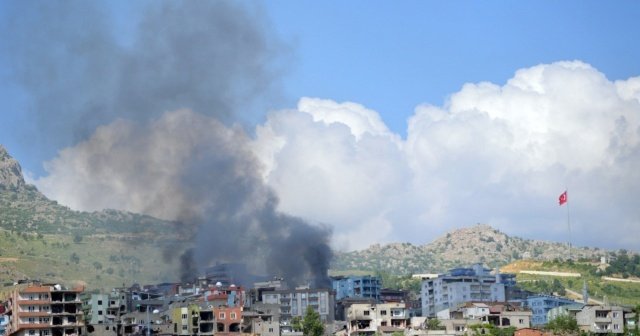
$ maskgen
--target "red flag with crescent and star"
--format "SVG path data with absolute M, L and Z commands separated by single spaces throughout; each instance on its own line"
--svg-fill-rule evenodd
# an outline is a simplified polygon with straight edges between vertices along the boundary
M 568 198 L 567 191 L 564 191 L 559 197 L 559 205 L 561 206 L 567 202 L 568 200 Z

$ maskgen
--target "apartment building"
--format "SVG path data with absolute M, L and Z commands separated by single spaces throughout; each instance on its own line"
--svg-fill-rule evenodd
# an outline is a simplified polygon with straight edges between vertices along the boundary
M 326 324 L 334 322 L 334 296 L 332 290 L 327 288 L 321 289 L 311 289 L 307 287 L 301 287 L 294 289 L 286 289 L 270 291 L 266 291 L 262 293 L 262 302 L 265 304 L 275 304 L 279 306 L 280 326 L 282 332 L 292 332 L 291 319 L 296 316 L 303 317 L 309 307 L 318 312 L 322 321 Z
M 379 277 L 368 275 L 362 276 L 339 276 L 331 278 L 333 288 L 335 292 L 335 300 L 341 300 L 345 298 L 370 298 L 378 302 L 380 301 L 381 281 Z
M 173 323 L 173 335 L 181 336 L 192 335 L 198 335 L 200 328 L 200 307 L 196 304 L 189 304 L 189 305 L 173 308 L 171 312 L 171 319 Z
M 511 283 L 502 283 L 506 279 L 510 279 L 512 275 L 506 274 L 499 274 L 491 275 L 489 269 L 486 269 L 479 264 L 475 264 L 470 268 L 458 268 L 450 270 L 447 274 L 443 274 L 433 278 L 422 278 L 421 291 L 422 315 L 426 317 L 433 317 L 439 311 L 456 306 L 461 303 L 470 301 L 479 302 L 503 302 L 506 300 L 505 293 L 505 286 Z
M 377 333 L 386 333 L 399 331 L 403 331 L 407 326 L 408 314 L 404 303 L 381 303 L 375 304 L 355 303 L 346 308 L 347 335 L 373 335 Z
M 231 307 L 222 306 L 218 307 L 214 307 L 213 310 L 215 321 L 216 326 L 215 335 L 220 336 L 224 336 L 239 335 L 242 333 L 243 311 L 243 307 L 241 306 Z
M 489 314 L 480 317 L 480 320 L 498 327 L 515 327 L 516 329 L 527 328 L 531 327 L 531 322 L 532 312 L 528 309 L 524 308 L 508 303 L 494 303 L 489 305 Z
M 15 288 L 9 300 L 12 317 L 7 329 L 7 335 L 14 336 L 77 336 L 81 334 L 84 326 L 82 306 L 80 295 L 83 291 L 83 287 L 67 288 L 57 284 L 47 284 L 33 283 L 24 288 Z
M 585 305 L 581 311 L 576 313 L 576 320 L 579 328 L 583 331 L 600 334 L 606 334 L 610 333 L 615 334 L 620 334 L 624 333 L 624 317 L 625 313 L 631 313 L 630 309 L 617 306 L 589 305 Z
M 261 302 L 256 302 L 251 306 L 251 310 L 243 310 L 244 323 L 249 329 L 244 332 L 259 336 L 280 336 L 280 330 L 279 305 L 271 304 L 265 304 Z
M 545 325 L 548 321 L 548 312 L 557 307 L 572 305 L 576 303 L 575 301 L 565 298 L 549 295 L 537 294 L 539 295 L 532 295 L 523 300 L 522 301 L 522 306 L 531 310 L 532 312 L 532 317 L 531 322 L 532 326 L 538 326 Z

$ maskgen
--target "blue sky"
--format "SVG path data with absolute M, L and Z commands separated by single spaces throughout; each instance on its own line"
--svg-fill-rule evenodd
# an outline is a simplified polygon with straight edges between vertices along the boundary
M 280 198 L 280 210 L 309 220 L 335 225 L 336 247 L 348 249 L 374 242 L 399 241 L 423 242 L 450 229 L 482 222 L 524 237 L 564 240 L 567 234 L 564 212 L 559 213 L 555 198 L 568 185 L 575 214 L 575 243 L 627 248 L 638 242 L 633 238 L 617 241 L 614 235 L 638 229 L 638 210 L 627 200 L 637 199 L 638 141 L 632 130 L 639 125 L 636 77 L 640 76 L 639 2 L 565 1 L 248 1 L 242 3 L 247 11 L 227 23 L 238 32 L 219 46 L 220 51 L 254 38 L 262 48 L 245 52 L 221 51 L 231 67 L 235 57 L 251 71 L 238 70 L 228 78 L 232 90 L 219 101 L 194 92 L 194 97 L 205 103 L 220 103 L 232 111 L 249 110 L 254 112 L 239 118 L 251 137 L 250 146 L 265 168 L 262 177 Z M 75 208 L 89 210 L 116 206 L 139 211 L 124 194 L 117 201 L 102 199 L 93 191 L 109 189 L 108 180 L 95 185 L 89 172 L 82 181 L 83 168 L 102 151 L 87 153 L 102 136 L 116 134 L 115 119 L 164 122 L 189 117 L 179 114 L 172 119 L 162 113 L 179 108 L 189 108 L 189 92 L 181 92 L 181 100 L 151 106 L 134 100 L 160 100 L 168 86 L 143 90 L 156 98 L 133 93 L 134 101 L 123 98 L 121 77 L 128 77 L 126 71 L 110 77 L 110 70 L 122 71 L 110 58 L 143 67 L 154 59 L 129 57 L 137 45 L 146 45 L 138 33 L 141 19 L 149 16 L 151 2 L 106 1 L 86 4 L 61 1 L 73 11 L 67 12 L 53 6 L 40 13 L 18 1 L 0 2 L 4 43 L 0 43 L 0 142 L 20 161 L 34 183 L 49 196 Z M 79 55 L 60 53 L 61 44 L 84 48 L 83 29 L 96 34 L 105 28 L 105 53 L 89 49 Z M 162 42 L 195 51 L 188 57 L 197 57 L 199 48 L 218 56 L 216 46 L 167 39 Z M 54 76 L 38 68 L 17 70 L 16 65 L 29 64 L 31 57 L 40 65 L 49 62 L 63 71 Z M 147 38 L 177 29 L 171 22 L 153 21 Z M 267 98 L 245 103 L 242 95 L 247 87 Z M 608 222 L 619 223 L 606 239 L 596 234 Z M 180 60 L 160 42 L 149 49 Z M 94 59 L 107 64 L 84 74 L 85 66 Z M 367 240 L 354 241 L 354 235 L 373 231 L 381 232 Z M 133 109 L 141 105 L 144 112 L 108 111 L 112 108 Z M 36 81 L 16 80 L 15 74 L 35 76 Z M 128 91 L 148 85 L 143 80 L 139 86 L 124 82 Z M 82 106 L 90 106 L 103 114 L 83 113 Z M 203 67 L 201 72 L 214 78 L 217 70 Z M 200 82 L 223 91 L 214 79 Z M 48 138 L 52 129 L 65 132 L 64 136 Z M 33 99 L 36 89 L 46 100 Z M 82 130 L 72 126 L 72 121 L 82 124 Z M 151 72 L 140 71 L 138 79 Z M 99 125 L 104 133 L 93 133 Z M 208 117 L 224 118 L 214 112 Z
M 593 1 L 528 1 L 514 2 L 492 1 L 372 1 L 323 2 L 305 1 L 265 2 L 266 10 L 281 37 L 295 46 L 294 68 L 285 82 L 289 98 L 294 100 L 301 96 L 314 96 L 361 103 L 381 113 L 383 118 L 392 129 L 401 133 L 406 132 L 406 119 L 420 102 L 441 105 L 450 94 L 460 89 L 464 83 L 487 81 L 503 84 L 517 69 L 562 60 L 581 60 L 593 65 L 613 80 L 640 74 L 640 50 L 636 40 L 640 28 L 637 20 L 640 4 L 632 1 L 612 3 Z

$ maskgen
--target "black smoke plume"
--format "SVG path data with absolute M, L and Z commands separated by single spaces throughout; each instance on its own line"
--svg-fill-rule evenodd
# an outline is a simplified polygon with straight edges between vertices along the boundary
M 192 233 L 191 247 L 182 256 L 180 276 L 185 277 L 216 262 L 245 262 L 298 283 L 311 275 L 316 285 L 326 285 L 327 268 L 331 257 L 329 242 L 331 230 L 278 212 L 276 195 L 262 182 L 260 165 L 251 152 L 251 138 L 234 123 L 255 120 L 257 111 L 264 109 L 277 94 L 278 78 L 283 69 L 277 64 L 288 55 L 287 47 L 272 36 L 260 10 L 225 1 L 152 2 L 131 16 L 139 23 L 133 33 L 113 24 L 110 11 L 97 7 L 97 2 L 75 1 L 21 1 L 10 4 L 10 11 L 4 14 L 0 46 L 12 63 L 9 80 L 23 89 L 29 100 L 28 114 L 37 127 L 37 136 L 29 137 L 42 152 L 69 146 L 50 165 L 66 160 L 74 162 L 68 176 L 81 173 L 87 176 L 77 187 L 78 207 L 85 211 L 111 207 L 142 212 L 181 222 L 180 231 Z

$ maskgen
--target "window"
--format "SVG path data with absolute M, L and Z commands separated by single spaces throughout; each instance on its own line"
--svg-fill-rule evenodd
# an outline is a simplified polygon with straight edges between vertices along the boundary
M 102 305 L 103 304 L 102 300 L 98 300 L 97 303 L 98 305 Z
M 385 310 L 381 310 L 380 313 L 382 316 L 386 316 L 387 315 L 387 311 Z
M 519 324 L 524 324 L 524 319 L 519 319 Z
M 369 316 L 370 312 L 371 311 L 365 310 L 364 313 L 365 316 Z
M 220 312 L 219 314 L 219 318 L 220 320 L 224 320 L 226 317 L 225 318 L 225 314 L 224 312 Z
M 103 315 L 103 311 L 102 310 L 98 310 L 98 315 Z
M 111 305 L 115 305 L 115 300 L 113 300 L 111 301 L 110 302 Z
M 269 332 L 272 333 L 273 333 L 274 329 L 273 331 L 273 328 L 269 328 Z
M 187 325 L 182 325 L 182 330 L 187 330 Z
M 28 333 L 30 335 L 35 335 L 35 330 L 29 330 Z
M 617 324 L 613 324 L 613 329 L 615 330 L 619 330 L 619 325 Z
M 617 318 L 619 315 L 619 313 L 617 312 L 612 312 L 612 314 L 613 318 Z
M 186 314 L 182 314 L 182 319 L 187 319 L 188 317 L 188 315 Z
M 28 306 L 28 311 L 30 312 L 34 312 L 35 311 L 35 307 L 33 306 Z
M 230 315 L 230 319 L 235 320 L 236 318 L 236 314 L 235 312 L 231 312 Z
M 42 334 L 44 335 L 42 336 L 48 336 L 50 335 L 50 331 L 48 329 L 44 329 L 46 330 L 43 330 Z

